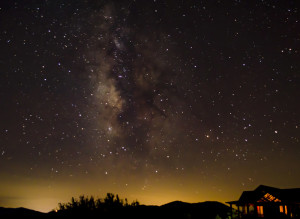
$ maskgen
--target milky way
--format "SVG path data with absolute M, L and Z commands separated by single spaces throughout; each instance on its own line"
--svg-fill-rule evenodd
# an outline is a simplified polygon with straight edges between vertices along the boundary
M 164 138 L 168 138 L 163 131 L 169 129 L 173 115 L 168 115 L 171 107 L 176 107 L 180 104 L 184 104 L 176 87 L 178 81 L 179 73 L 175 69 L 171 70 L 171 66 L 166 64 L 171 61 L 167 54 L 165 54 L 168 50 L 163 48 L 164 40 L 169 36 L 163 32 L 156 33 L 140 30 L 131 24 L 130 17 L 129 8 L 121 7 L 118 11 L 114 5 L 107 5 L 96 17 L 100 25 L 96 25 L 93 31 L 93 36 L 100 36 L 90 41 L 92 45 L 88 50 L 91 61 L 87 66 L 87 71 L 90 71 L 92 84 L 91 88 L 95 94 L 95 98 L 93 102 L 96 106 L 93 113 L 98 113 L 99 117 L 95 119 L 96 126 L 105 133 L 105 139 L 101 144 L 112 151 L 127 151 L 127 154 L 134 157 L 134 163 L 138 160 L 147 162 L 147 159 L 151 159 L 155 150 L 162 150 L 166 153 L 169 143 L 164 143 Z

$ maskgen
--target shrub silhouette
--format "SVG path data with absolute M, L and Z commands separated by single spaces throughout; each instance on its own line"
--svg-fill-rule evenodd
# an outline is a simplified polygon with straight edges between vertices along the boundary
M 139 202 L 137 200 L 132 202 L 133 203 L 129 204 L 127 199 L 126 198 L 124 203 L 123 199 L 120 199 L 118 195 L 114 195 L 113 193 L 107 193 L 106 197 L 103 199 L 96 199 L 92 196 L 88 197 L 89 196 L 85 197 L 84 195 L 79 196 L 79 199 L 72 197 L 70 202 L 66 203 L 59 203 L 58 206 L 58 211 L 61 212 L 74 212 L 78 213 L 82 212 L 83 213 L 90 212 L 90 213 L 102 211 L 103 212 L 107 212 L 116 209 L 135 207 L 139 206 Z

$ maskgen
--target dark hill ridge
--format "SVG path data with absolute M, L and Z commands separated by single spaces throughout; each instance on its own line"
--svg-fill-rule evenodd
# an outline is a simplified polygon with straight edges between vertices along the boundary
M 48 213 L 44 213 L 37 211 L 33 210 L 24 208 L 6 208 L 0 207 L 0 218 L 10 218 L 17 217 L 36 218 L 44 216 L 48 215 L 46 214 Z
M 112 209 L 109 211 L 96 211 L 87 211 L 77 212 L 79 211 L 59 212 L 57 213 L 53 211 L 48 213 L 43 213 L 36 211 L 28 209 L 22 208 L 0 208 L 0 218 L 24 217 L 27 218 L 73 218 L 76 216 L 93 218 L 97 216 L 103 218 L 127 218 L 127 217 L 132 219 L 139 218 L 153 219 L 154 218 L 158 219 L 162 218 L 183 219 L 187 218 L 191 219 L 195 218 L 199 219 L 204 218 L 202 219 L 228 218 L 230 208 L 224 204 L 217 202 L 211 202 L 189 203 L 179 201 L 175 201 L 159 206 L 152 206 L 142 205 L 135 207 Z
M 179 201 L 175 201 L 159 206 L 162 207 L 180 207 L 178 208 L 185 207 L 199 207 L 208 206 L 206 207 L 211 206 L 216 206 L 220 207 L 220 206 L 228 208 L 228 206 L 219 202 L 215 201 L 208 201 L 196 203 L 190 203 Z
M 169 203 L 159 206 L 164 208 L 168 208 L 181 207 L 179 208 L 183 207 L 187 207 L 193 205 L 193 203 L 189 203 L 180 201 L 174 201 Z
M 179 201 L 175 201 L 161 206 L 162 210 L 163 208 L 165 212 L 172 212 L 172 218 L 217 218 L 215 217 L 223 218 L 227 218 L 230 214 L 230 209 L 231 208 L 226 205 L 219 202 L 213 201 L 209 201 L 197 203 L 188 203 Z

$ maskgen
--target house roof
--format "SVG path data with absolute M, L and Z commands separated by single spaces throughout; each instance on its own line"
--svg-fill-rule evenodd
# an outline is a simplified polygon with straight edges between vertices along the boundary
M 263 185 L 259 185 L 255 190 L 251 191 L 244 191 L 240 197 L 239 200 L 235 201 L 228 202 L 226 203 L 233 204 L 237 204 L 258 203 L 275 202 L 296 203 L 300 203 L 300 188 L 288 189 L 281 189 Z

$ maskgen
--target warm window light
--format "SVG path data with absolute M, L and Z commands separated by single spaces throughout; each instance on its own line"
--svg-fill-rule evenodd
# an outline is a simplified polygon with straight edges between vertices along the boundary
M 275 199 L 275 197 L 268 193 L 264 195 L 264 199 L 265 198 L 270 201 L 276 200 Z
M 282 201 L 272 195 L 268 193 L 267 193 L 258 201 L 261 202 L 267 202 L 265 201 L 272 202 L 280 202 Z
M 279 206 L 280 208 L 280 213 L 284 213 L 284 209 L 283 206 Z
M 279 206 L 280 208 L 280 213 L 283 213 L 287 215 L 287 206 L 286 205 L 284 206 Z
M 257 212 L 259 217 L 263 217 L 263 206 L 257 206 Z
M 287 205 L 285 205 L 285 213 L 287 216 Z

